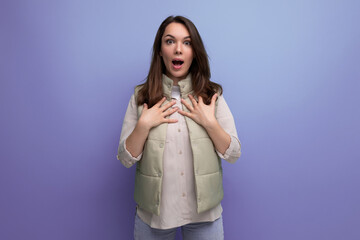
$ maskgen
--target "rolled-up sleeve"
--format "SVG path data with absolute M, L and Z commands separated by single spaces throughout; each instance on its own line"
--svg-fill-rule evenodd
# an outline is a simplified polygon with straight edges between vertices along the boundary
M 120 160 L 123 165 L 128 168 L 135 164 L 135 163 L 141 159 L 142 155 L 142 153 L 138 156 L 136 157 L 132 156 L 130 152 L 126 149 L 126 140 L 130 134 L 131 134 L 135 127 L 137 123 L 138 119 L 137 112 L 137 108 L 134 96 L 133 94 L 130 99 L 123 123 L 121 133 L 118 150 L 117 159 Z
M 224 131 L 230 135 L 231 141 L 229 146 L 225 153 L 223 154 L 217 151 L 218 156 L 223 159 L 231 163 L 233 163 L 240 157 L 241 153 L 241 144 L 238 138 L 237 132 L 233 116 L 223 96 L 224 95 L 222 95 L 218 97 L 218 104 L 216 113 L 216 117 L 220 125 L 224 130 Z

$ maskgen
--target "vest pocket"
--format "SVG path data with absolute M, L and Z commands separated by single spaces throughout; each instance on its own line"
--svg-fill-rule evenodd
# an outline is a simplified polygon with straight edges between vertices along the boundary
M 138 162 L 138 170 L 144 175 L 157 177 L 162 176 L 162 158 L 165 145 L 165 141 L 162 140 L 148 139 L 145 144 L 144 149 L 143 156 L 140 162 Z
M 191 142 L 193 152 L 194 162 L 194 167 L 195 175 L 202 175 L 209 174 L 217 172 L 222 169 L 221 166 L 221 160 L 218 156 L 214 149 L 213 144 L 210 138 L 199 138 L 197 139 L 192 139 Z
M 147 176 L 143 174 L 138 170 L 136 172 L 135 183 L 135 187 L 134 198 L 136 202 L 140 207 L 141 208 L 149 212 L 154 214 L 159 215 L 160 211 L 160 204 L 161 182 L 161 178 L 159 177 Z
M 214 173 L 205 175 L 196 176 L 197 196 L 197 202 L 198 204 L 197 209 L 198 213 L 203 212 L 212 208 L 219 204 L 223 198 L 224 192 L 223 194 L 222 175 L 222 171 L 219 171 Z

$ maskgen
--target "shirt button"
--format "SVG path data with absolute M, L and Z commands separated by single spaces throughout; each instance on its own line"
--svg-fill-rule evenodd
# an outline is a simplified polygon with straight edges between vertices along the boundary
M 181 129 L 179 127 L 178 132 L 181 132 Z
M 182 197 L 185 197 L 187 195 L 184 193 L 182 193 Z
M 161 142 L 159 145 L 160 148 L 163 148 L 164 146 L 163 142 L 162 144 Z
M 179 152 L 180 156 L 182 153 L 181 149 Z
M 185 175 L 184 174 L 184 172 L 181 172 L 181 176 Z

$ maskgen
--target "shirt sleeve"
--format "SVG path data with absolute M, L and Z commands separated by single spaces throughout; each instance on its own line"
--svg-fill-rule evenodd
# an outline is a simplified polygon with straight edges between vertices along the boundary
M 225 132 L 229 134 L 231 138 L 231 141 L 229 146 L 225 153 L 223 154 L 217 151 L 218 156 L 223 159 L 231 163 L 233 163 L 240 157 L 241 153 L 241 144 L 238 138 L 237 132 L 233 116 L 222 94 L 218 98 L 218 104 L 217 108 L 216 115 L 217 120 L 222 128 L 223 128 Z
M 142 152 L 140 155 L 136 157 L 132 156 L 130 152 L 126 149 L 126 140 L 128 137 L 133 131 L 137 123 L 138 119 L 137 112 L 137 108 L 135 100 L 134 94 L 133 94 L 130 99 L 123 123 L 121 133 L 118 150 L 117 159 L 120 160 L 123 165 L 128 168 L 135 164 L 135 163 L 141 159 L 142 156 Z

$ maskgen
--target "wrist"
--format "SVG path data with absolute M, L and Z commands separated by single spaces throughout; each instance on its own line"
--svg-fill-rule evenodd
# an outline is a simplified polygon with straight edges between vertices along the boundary
M 152 127 L 147 124 L 146 123 L 146 122 L 141 121 L 141 120 L 140 118 L 135 127 L 139 132 L 145 133 L 143 134 L 148 134 L 150 130 Z
M 217 129 L 219 125 L 216 119 L 214 117 L 214 119 L 207 121 L 206 120 L 206 124 L 205 122 L 203 126 L 206 130 L 207 131 L 212 131 L 216 129 L 216 127 Z

